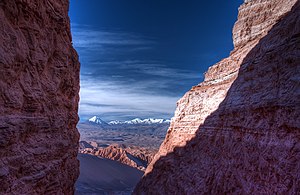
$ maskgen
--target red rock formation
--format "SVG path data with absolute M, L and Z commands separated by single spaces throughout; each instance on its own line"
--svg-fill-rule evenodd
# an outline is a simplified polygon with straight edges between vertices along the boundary
M 121 162 L 121 163 L 138 169 L 144 171 L 148 165 L 152 160 L 157 150 L 135 146 L 125 146 L 124 144 L 118 145 L 120 144 L 112 144 L 107 147 L 93 147 L 85 141 L 80 141 L 81 148 L 79 149 L 79 153 L 88 154 L 94 155 L 103 158 L 105 158 Z
M 135 189 L 135 194 L 279 194 L 296 194 L 300 192 L 300 73 L 299 69 L 300 61 L 300 2 L 295 0 L 288 1 L 278 0 L 271 1 L 265 0 L 247 0 L 239 9 L 239 15 L 233 31 L 233 38 L 235 47 L 230 56 L 210 68 L 205 76 L 205 81 L 194 87 L 177 102 L 178 106 L 164 142 L 154 160 L 148 167 L 145 176 Z
M 129 153 L 127 148 L 121 147 L 118 145 L 114 145 L 114 144 L 104 148 L 96 150 L 98 151 L 94 154 L 97 156 L 98 156 L 121 162 L 121 163 L 143 170 L 145 169 L 147 163 Z
M 77 111 L 79 96 L 79 65 L 77 53 L 72 47 L 68 12 L 69 2 L 62 0 L 0 0 L 0 7 L 0 128 L 0 194 L 74 194 L 74 185 L 79 173 L 77 155 L 79 135 L 76 126 L 78 120 Z

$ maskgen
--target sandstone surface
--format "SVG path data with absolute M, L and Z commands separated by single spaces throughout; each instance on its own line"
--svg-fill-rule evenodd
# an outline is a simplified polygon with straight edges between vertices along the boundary
M 134 194 L 296 194 L 300 192 L 300 33 L 300 3 L 296 0 L 285 1 L 281 0 L 247 0 L 240 6 L 238 18 L 233 29 L 234 48 L 229 57 L 210 67 L 205 76 L 205 80 L 185 94 L 177 103 L 176 111 L 165 139 L 153 161 L 148 167 L 143 178 L 135 190 Z
M 68 14 L 69 2 L 64 0 L 0 0 L 0 7 L 0 129 L 0 194 L 74 194 L 74 185 L 79 173 L 79 164 L 77 158 L 79 134 L 76 128 L 78 118 L 77 111 L 79 96 L 79 65 L 77 53 L 73 48 Z

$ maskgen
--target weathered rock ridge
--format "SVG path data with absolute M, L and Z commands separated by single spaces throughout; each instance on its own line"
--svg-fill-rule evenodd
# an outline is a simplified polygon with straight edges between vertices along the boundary
M 69 2 L 62 0 L 0 0 L 0 7 L 0 128 L 0 194 L 74 194 L 74 185 L 79 173 L 79 164 L 77 158 L 79 134 L 76 128 L 78 117 L 77 113 L 79 96 L 79 65 L 77 53 L 72 46 L 69 19 L 68 14 Z
M 127 146 L 124 144 L 112 144 L 106 147 L 100 147 L 96 146 L 97 142 L 89 142 L 92 144 L 88 144 L 90 143 L 84 141 L 80 141 L 79 153 L 88 154 L 117 161 L 121 162 L 121 163 L 138 169 L 142 171 L 146 171 L 145 170 L 148 165 L 152 160 L 157 151 L 153 149 L 140 147 L 138 146 Z M 93 144 L 94 146 L 91 145 Z
M 178 102 L 176 111 L 165 139 L 153 161 L 148 167 L 145 175 L 135 190 L 134 194 L 296 194 L 300 192 L 300 69 L 300 3 L 296 0 L 285 1 L 281 0 L 246 0 L 244 4 L 240 6 L 238 18 L 233 30 L 234 49 L 228 58 L 224 59 L 210 68 L 205 75 L 205 80 L 185 94 Z

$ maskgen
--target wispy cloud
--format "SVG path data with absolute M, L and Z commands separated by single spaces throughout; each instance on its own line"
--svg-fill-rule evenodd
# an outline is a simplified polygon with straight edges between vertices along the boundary
M 73 43 L 75 47 L 94 48 L 100 48 L 104 46 L 140 46 L 136 48 L 140 48 L 143 49 L 147 48 L 156 43 L 155 40 L 139 35 L 133 33 L 129 33 L 120 31 L 114 31 L 114 32 L 103 30 L 96 30 L 86 25 L 72 24 Z
M 99 115 L 105 118 L 113 119 L 112 116 L 116 113 L 124 113 L 122 118 L 127 119 L 131 116 L 136 116 L 153 117 L 157 116 L 166 117 L 170 117 L 174 112 L 175 108 L 175 104 L 179 97 L 175 97 L 155 94 L 142 93 L 148 88 L 146 87 L 152 84 L 148 83 L 142 83 L 137 84 L 133 83 L 132 85 L 122 83 L 115 81 L 98 81 L 94 82 L 90 80 L 86 80 L 81 82 L 81 88 L 80 97 L 81 95 L 80 113 L 83 117 L 87 117 L 93 115 Z M 155 116 L 151 116 L 151 115 L 155 113 Z
M 193 85 L 198 83 L 201 79 L 201 75 L 192 71 L 177 67 L 171 66 L 162 60 L 155 60 L 146 52 L 155 50 L 156 44 L 155 39 L 128 32 L 116 31 L 96 30 L 89 26 L 85 26 L 76 24 L 72 24 L 73 43 L 79 54 L 81 63 L 81 84 L 79 114 L 82 120 L 85 120 L 93 115 L 98 115 L 105 120 L 125 120 L 134 117 L 156 117 L 171 118 L 175 110 L 176 102 L 183 94 L 187 90 Z
M 202 77 L 201 75 L 192 71 L 185 70 L 185 69 L 172 68 L 165 66 L 167 65 L 159 64 L 152 64 L 140 62 L 134 62 L 136 63 L 127 64 L 123 64 L 119 67 L 122 69 L 129 69 L 137 73 L 142 74 L 146 74 L 150 75 L 157 76 L 165 77 L 182 79 L 185 78 L 190 79 L 194 79 L 194 78 L 198 79 Z

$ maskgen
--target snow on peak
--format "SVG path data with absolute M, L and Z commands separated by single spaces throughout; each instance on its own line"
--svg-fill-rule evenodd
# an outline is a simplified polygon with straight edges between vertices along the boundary
M 107 123 L 111 125 L 123 124 L 123 122 L 122 121 L 114 120 Z
M 107 123 L 108 122 L 103 121 L 100 117 L 94 116 L 87 121 L 98 124 L 107 125 L 111 125 L 128 124 L 158 124 L 169 123 L 172 121 L 168 119 L 159 119 L 149 118 L 145 119 L 135 118 L 131 120 L 123 121 L 114 120 Z
M 149 119 L 144 119 L 143 122 L 149 124 L 157 123 L 162 124 L 160 123 L 164 123 L 167 121 L 164 119 L 159 119 L 147 118 Z
M 96 116 L 94 116 L 87 121 L 92 122 L 98 124 L 108 124 L 100 118 Z
M 112 125 L 121 124 L 155 124 L 170 123 L 171 121 L 167 119 L 158 119 L 150 118 L 144 119 L 136 118 L 131 120 L 125 121 L 111 121 L 108 123 Z
M 138 124 L 143 122 L 144 121 L 139 118 L 134 118 L 136 119 L 133 119 L 129 121 L 124 121 L 124 123 L 129 124 Z

